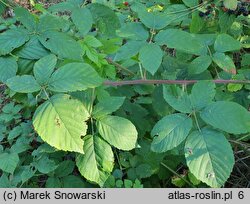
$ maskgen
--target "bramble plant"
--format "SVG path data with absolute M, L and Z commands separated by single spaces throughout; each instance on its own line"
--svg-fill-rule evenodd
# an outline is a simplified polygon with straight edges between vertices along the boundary
M 21 7 L 14 7 L 14 17 L 0 20 L 0 76 L 1 88 L 5 88 L 1 103 L 0 126 L 0 168 L 2 172 L 0 180 L 0 187 L 89 187 L 97 185 L 101 187 L 168 187 L 166 180 L 179 187 L 221 187 L 225 185 L 233 169 L 235 162 L 233 149 L 229 141 L 248 141 L 250 131 L 250 115 L 249 111 L 250 99 L 250 76 L 249 31 L 248 4 L 234 0 L 214 1 L 183 0 L 178 2 L 166 0 L 148 1 L 102 1 L 68 0 L 51 6 L 47 9 L 40 4 L 34 4 L 33 13 Z M 183 174 L 178 174 L 178 166 L 185 170 Z

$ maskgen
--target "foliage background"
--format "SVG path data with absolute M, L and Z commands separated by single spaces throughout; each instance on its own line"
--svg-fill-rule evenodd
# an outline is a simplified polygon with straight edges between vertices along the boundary
M 2 164 L 0 166 L 1 170 L 0 187 L 96 187 L 96 184 L 85 179 L 75 164 L 75 154 L 62 151 L 57 151 L 42 140 L 35 132 L 31 120 L 37 104 L 36 98 L 29 93 L 25 99 L 22 94 L 15 94 L 1 84 L 1 122 L 0 129 L 1 147 L 3 151 L 0 156 Z M 181 149 L 183 145 L 166 153 L 156 153 L 152 151 L 151 139 L 148 135 L 158 121 L 165 116 L 174 113 L 170 100 L 163 96 L 162 86 L 144 85 L 136 85 L 132 88 L 126 86 L 109 90 L 112 96 L 127 97 L 121 109 L 115 110 L 115 115 L 124 117 L 132 121 L 141 136 L 139 145 L 142 147 L 129 151 L 114 149 L 115 165 L 111 175 L 103 186 L 108 187 L 207 187 L 207 185 L 198 180 L 190 171 L 185 162 L 184 154 Z M 231 144 L 235 159 L 235 165 L 230 177 L 225 183 L 225 187 L 249 187 L 250 173 L 249 168 L 249 133 L 239 135 L 235 135 L 233 130 L 232 134 L 225 134 Z M 133 65 L 133 60 L 140 60 L 145 67 L 149 61 L 143 62 L 148 57 L 138 56 L 138 59 L 122 60 L 130 53 L 118 51 L 122 44 L 116 43 L 122 40 L 114 38 L 110 44 L 102 38 L 102 43 L 107 43 L 104 50 L 99 50 L 98 45 L 92 49 L 94 55 L 88 55 L 89 63 L 96 63 L 95 68 L 101 73 L 98 63 L 102 63 L 102 53 L 112 53 L 112 49 L 119 53 L 115 61 L 110 61 L 109 71 L 102 73 L 112 79 L 126 78 L 128 74 L 124 68 L 128 67 L 131 72 L 136 72 L 138 67 Z M 231 61 L 225 65 L 228 70 L 220 70 L 219 63 L 209 70 L 212 76 L 219 74 L 224 79 L 242 80 L 249 79 L 249 48 L 247 43 L 241 50 L 233 51 L 229 50 L 229 54 L 236 66 L 235 69 L 229 66 Z M 167 55 L 163 62 L 167 68 L 165 74 L 172 74 L 169 79 L 183 78 L 185 70 L 181 68 L 190 62 L 190 56 L 174 45 L 166 50 Z M 230 84 L 217 86 L 216 100 L 231 101 L 239 103 L 247 109 L 249 108 L 249 87 L 241 85 Z M 220 6 L 215 16 L 205 17 L 205 25 L 200 33 L 219 33 L 223 29 L 227 29 L 229 20 L 235 15 L 221 14 Z M 239 17 L 235 21 L 234 17 L 231 23 L 238 22 L 227 33 L 237 39 L 249 36 L 249 18 Z M 39 11 L 40 6 L 48 7 L 60 1 L 21 1 L 7 2 L 12 5 L 19 4 L 35 14 Z M 180 26 L 184 29 L 191 26 L 194 30 L 199 29 L 199 19 L 193 11 L 191 18 L 196 23 Z M 120 1 L 114 9 L 119 8 L 118 14 L 130 15 L 130 10 Z M 97 101 L 102 101 L 105 97 L 106 91 L 101 88 L 97 90 Z M 161 9 L 159 4 L 152 2 L 147 6 L 154 10 Z M 131 15 L 128 21 L 138 21 L 138 16 Z M 147 77 L 153 78 L 154 70 L 148 70 Z M 183 5 L 183 1 L 177 2 L 171 0 L 171 4 Z M 228 49 L 222 47 L 227 43 L 223 42 L 217 49 Z M 144 78 L 143 74 L 138 71 L 137 76 Z M 206 79 L 208 75 L 204 74 L 198 77 Z M 115 68 L 123 70 L 114 73 Z M 105 0 L 100 2 L 110 6 Z M 11 13 L 3 13 L 5 18 Z M 6 167 L 4 164 L 11 162 L 11 165 Z M 133 40 L 132 48 L 136 46 Z M 24 69 L 30 67 L 25 64 Z M 156 65 L 149 65 L 150 69 Z M 26 75 L 29 71 L 23 70 Z M 95 55 L 100 57 L 97 61 Z M 165 77 L 164 72 L 160 78 Z M 239 72 L 235 75 L 236 68 Z M 126 33 L 122 38 L 126 39 Z M 198 70 L 194 66 L 194 72 Z M 189 86 L 188 92 L 192 91 Z M 11 19 L 8 26 L 12 24 Z M 167 90 L 169 94 L 172 90 Z M 206 12 L 206 9 L 200 11 Z M 94 50 L 98 50 L 96 54 Z

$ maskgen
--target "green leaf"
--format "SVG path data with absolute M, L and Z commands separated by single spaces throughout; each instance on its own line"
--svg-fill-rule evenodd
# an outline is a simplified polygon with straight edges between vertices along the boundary
M 50 145 L 60 150 L 68 151 L 72 151 L 76 152 L 83 153 L 83 140 L 80 138 L 86 134 L 87 126 L 85 122 L 89 117 L 89 113 L 81 102 L 77 100 L 71 99 L 69 95 L 58 94 L 54 96 L 44 103 L 38 107 L 34 115 L 33 120 L 33 124 L 35 129 L 41 138 L 45 141 Z
M 198 10 L 194 12 L 192 12 L 192 20 L 190 26 L 190 32 L 193 33 L 199 33 L 202 29 L 205 23 L 205 22 L 202 17 L 199 16 L 199 12 Z
M 168 29 L 161 31 L 156 35 L 155 40 L 159 45 L 166 45 L 170 48 L 174 48 L 180 51 L 192 54 L 199 55 L 203 55 L 207 53 L 207 49 L 205 45 L 203 44 L 201 40 L 198 39 L 194 36 L 187 32 L 181 30 L 175 29 Z
M 59 178 L 55 177 L 49 177 L 46 182 L 46 188 L 60 188 L 61 187 L 61 183 Z
M 69 175 L 72 174 L 73 171 L 75 167 L 75 162 L 74 162 L 70 160 L 65 160 L 67 161 L 62 161 L 58 166 L 54 173 L 57 177 L 64 177 Z
M 223 3 L 223 5 L 227 8 L 231 10 L 236 10 L 238 1 L 236 0 L 224 0 Z
M 18 69 L 18 66 L 15 58 L 13 57 L 0 57 L 0 82 L 1 82 L 5 83 L 8 79 L 13 77 L 15 76 Z
M 26 9 L 21 7 L 19 7 L 14 9 L 15 15 L 15 16 L 19 22 L 20 21 L 28 30 L 32 31 L 35 31 L 37 26 L 35 17 Z
M 82 58 L 83 51 L 79 43 L 78 43 L 72 38 L 66 34 L 54 31 L 48 31 L 39 36 L 40 43 L 41 42 L 47 49 L 51 50 L 52 53 L 57 54 L 59 58 L 63 58 L 77 60 L 81 60 Z
M 111 146 L 101 138 L 97 136 L 87 135 L 89 136 L 84 137 L 84 150 L 85 154 L 78 154 L 76 158 L 76 164 L 81 174 L 88 180 L 96 183 L 102 186 L 105 182 L 109 176 L 112 171 L 114 164 L 114 157 Z
M 193 7 L 198 5 L 199 4 L 199 0 L 182 0 L 185 5 L 189 7 Z
M 22 168 L 23 170 L 21 174 L 21 179 L 23 184 L 24 183 L 26 182 L 33 177 L 36 172 L 36 169 L 33 169 L 33 166 L 21 166 L 24 168 Z
M 218 188 L 224 185 L 229 177 L 233 167 L 234 163 L 234 157 L 232 149 L 229 143 L 226 139 L 222 133 L 206 128 L 201 130 L 201 132 L 195 131 L 188 136 L 185 146 L 186 153 L 185 154 L 187 164 L 192 174 L 198 179 L 205 183 L 214 188 Z
M 234 39 L 234 38 L 227 34 L 219 34 L 216 39 L 215 42 L 214 47 L 215 51 L 220 52 L 226 52 L 240 50 L 241 48 L 241 43 L 238 41 Z
M 142 47 L 139 53 L 139 59 L 141 62 L 144 68 L 148 71 L 153 75 L 154 75 L 156 71 L 157 71 L 160 66 L 162 61 L 163 53 L 160 47 L 161 46 L 159 46 L 155 44 L 151 43 Z
M 6 153 L 2 152 L 1 154 L 0 152 L 0 169 L 4 171 L 5 172 L 13 174 L 18 164 L 19 160 L 18 154 L 14 153 Z
M 192 111 L 192 107 L 191 103 L 190 98 L 187 93 L 181 90 L 178 86 L 166 85 L 164 86 L 163 87 L 163 95 L 166 102 L 176 110 L 185 113 L 191 113 Z
M 107 115 L 112 113 L 119 109 L 122 105 L 124 103 L 125 97 L 109 97 L 105 99 L 102 99 L 95 107 L 94 106 L 93 117 L 98 118 L 100 118 Z
M 90 30 L 92 26 L 93 20 L 92 15 L 89 9 L 85 8 L 78 8 L 74 9 L 71 15 L 72 20 L 76 27 L 80 32 L 82 35 L 86 35 Z
M 37 170 L 43 174 L 47 174 L 55 170 L 58 166 L 59 165 L 56 165 L 55 161 L 52 160 L 47 157 L 49 156 L 44 156 L 36 163 L 35 164 L 35 168 L 36 166 Z
M 39 84 L 37 82 L 33 76 L 29 75 L 24 75 L 20 76 L 15 76 L 7 80 L 7 86 L 12 90 L 16 92 L 23 93 L 31 93 L 39 91 L 41 88 Z
M 62 188 L 86 188 L 86 185 L 82 178 L 78 176 L 70 175 L 69 176 L 63 177 L 62 180 L 62 184 L 63 184 Z
M 90 35 L 86 35 L 83 40 L 83 43 L 87 45 L 88 47 L 92 47 L 96 48 L 101 47 L 104 45 L 95 37 Z
M 159 121 L 158 121 L 154 127 L 151 132 L 151 136 L 155 136 L 151 145 L 151 149 L 152 151 L 160 153 L 165 152 L 172 149 L 176 147 L 184 141 L 188 135 L 192 127 L 192 120 L 184 114 L 174 114 L 166 116 Z
M 213 61 L 222 69 L 227 72 L 234 74 L 236 74 L 236 72 L 235 65 L 233 61 L 229 56 L 224 54 L 225 53 L 220 53 L 216 52 L 213 56 Z
M 18 28 L 20 29 L 14 29 L 8 30 L 1 34 L 0 37 L 0 55 L 5 55 L 9 53 L 15 49 L 15 48 L 19 47 L 25 43 L 25 42 L 29 40 L 29 36 L 26 30 L 22 29 Z
M 134 148 L 135 148 L 137 139 L 137 131 L 134 125 L 128 120 L 127 119 L 116 116 L 106 116 L 97 121 L 97 127 L 100 134 L 108 143 L 119 149 L 124 150 L 130 150 Z
M 103 81 L 102 80 L 95 70 L 89 65 L 84 63 L 69 63 L 60 68 L 54 72 L 50 79 L 48 83 L 48 87 L 51 91 L 58 92 L 69 92 L 86 90 L 88 88 L 94 88 L 101 85 Z
M 43 33 L 54 30 L 55 31 L 59 31 L 65 27 L 65 24 L 67 27 L 67 21 L 63 20 L 64 19 L 59 16 L 56 16 L 48 14 L 41 16 L 38 24 L 38 28 L 37 29 L 39 33 Z
M 213 82 L 205 81 L 200 81 L 193 85 L 192 91 L 190 95 L 190 99 L 194 110 L 199 110 L 203 108 L 211 103 L 215 96 L 216 92 L 215 88 L 216 88 L 215 84 Z
M 121 46 L 119 50 L 118 50 L 114 59 L 116 61 L 125 60 L 130 58 L 136 55 L 137 55 L 140 50 L 142 46 L 146 44 L 146 42 L 142 41 L 135 41 L 131 40 L 133 41 L 128 41 L 125 45 Z
M 219 12 L 219 24 L 221 33 L 225 33 L 230 29 L 232 25 L 235 21 L 236 16 L 234 15 L 230 15 L 226 12 Z
M 65 2 L 61 2 L 54 4 L 48 8 L 48 11 L 55 12 L 61 11 L 59 12 L 67 11 L 71 11 L 76 8 L 77 5 L 73 4 L 75 3 L 71 1 L 67 1 Z
M 125 38 L 137 41 L 146 41 L 149 37 L 149 33 L 141 23 L 137 22 L 129 22 L 125 24 L 118 30 L 116 32 L 119 37 Z
M 250 114 L 245 108 L 238 104 L 233 102 L 225 101 L 219 101 L 214 103 L 213 103 L 206 107 L 201 113 L 201 118 L 207 123 L 211 125 L 216 128 L 220 129 L 229 133 L 238 134 L 250 132 Z
M 42 58 L 35 63 L 33 73 L 34 71 L 34 75 L 37 81 L 40 85 L 45 85 L 48 81 L 56 65 L 57 61 L 57 59 L 55 55 L 51 54 Z
M 35 59 L 39 59 L 49 54 L 49 51 L 45 49 L 43 45 L 39 42 L 38 37 L 39 36 L 32 36 L 28 42 L 20 49 L 16 52 L 15 51 L 15 55 L 16 55 L 22 58 L 33 60 Z
M 142 178 L 147 178 L 154 174 L 154 171 L 153 171 L 151 166 L 148 164 L 141 164 L 139 165 L 135 168 L 135 169 L 137 176 L 137 178 L 141 179 Z
M 102 34 L 111 37 L 116 35 L 116 29 L 117 31 L 120 27 L 120 23 L 119 19 L 114 11 L 108 7 L 101 4 L 95 3 L 91 3 L 89 6 L 89 8 L 92 14 L 93 18 L 94 21 L 98 29 L 101 33 Z
M 194 59 L 190 64 L 188 68 L 188 70 L 189 74 L 193 75 L 202 73 L 203 72 L 211 65 L 212 61 L 210 56 L 206 55 L 202 56 L 200 56 Z
M 142 23 L 147 27 L 151 29 L 155 29 L 158 30 L 162 29 L 168 25 L 169 25 L 169 16 L 165 13 L 157 12 L 159 11 L 153 12 L 149 12 L 142 8 L 138 11 L 138 15 Z

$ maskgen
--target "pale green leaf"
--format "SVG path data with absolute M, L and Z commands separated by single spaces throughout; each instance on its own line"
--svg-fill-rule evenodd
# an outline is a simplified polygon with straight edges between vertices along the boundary
M 224 0 L 223 3 L 223 5 L 227 8 L 231 10 L 236 10 L 238 1 L 236 0 Z
M 154 127 L 151 132 L 151 136 L 155 136 L 151 145 L 151 149 L 152 151 L 160 153 L 165 152 L 172 149 L 176 147 L 184 141 L 188 135 L 192 127 L 192 120 L 184 114 L 174 114 L 166 116 L 159 121 L 158 121 Z
M 90 65 L 83 63 L 69 63 L 60 68 L 53 73 L 48 83 L 49 84 L 48 88 L 53 91 L 58 92 L 69 92 L 86 90 L 88 88 L 94 88 L 102 84 L 102 80 L 100 76 L 97 73 Z
M 76 158 L 76 164 L 81 174 L 88 180 L 96 183 L 102 186 L 105 182 L 109 176 L 112 171 L 114 164 L 114 157 L 111 146 L 105 141 L 101 138 L 97 136 L 87 135 L 89 136 L 84 137 L 84 150 L 85 154 L 78 154 Z
M 39 84 L 37 82 L 33 76 L 29 75 L 24 75 L 20 76 L 15 76 L 7 80 L 7 86 L 12 90 L 16 92 L 23 93 L 30 93 L 39 91 L 41 88 Z
M 139 58 L 144 68 L 148 71 L 153 75 L 154 75 L 156 71 L 157 71 L 160 66 L 162 61 L 163 53 L 161 49 L 158 45 L 151 43 L 152 44 L 147 44 L 141 48 L 141 49 L 139 52 Z
M 213 61 L 222 69 L 227 72 L 229 72 L 233 74 L 237 73 L 236 72 L 235 67 L 234 61 L 233 63 L 232 57 L 231 59 L 228 55 L 223 54 L 225 53 L 220 53 L 216 52 L 213 56 Z
M 219 34 L 216 39 L 215 42 L 214 47 L 215 51 L 220 52 L 226 52 L 240 50 L 241 48 L 241 43 L 229 35 L 224 33 L 225 34 Z
M 83 153 L 83 140 L 80 138 L 86 134 L 87 128 L 85 121 L 89 118 L 89 114 L 83 104 L 79 101 L 74 99 L 70 99 L 70 95 L 57 94 L 59 95 L 55 95 L 47 101 L 38 107 L 34 115 L 33 120 L 33 124 L 35 129 L 41 138 L 45 141 L 50 145 L 60 150 L 68 151 L 72 151 L 76 152 Z
M 8 79 L 13 77 L 15 76 L 18 69 L 18 66 L 15 58 L 11 57 L 0 57 L 0 82 L 1 82 L 5 83 Z
M 57 61 L 57 59 L 55 55 L 51 54 L 42 58 L 35 63 L 33 73 L 34 71 L 34 75 L 37 81 L 40 85 L 43 85 L 47 83 L 56 65 Z
M 83 43 L 87 45 L 88 47 L 92 47 L 96 48 L 104 46 L 103 45 L 97 38 L 91 35 L 86 35 L 83 40 Z
M 207 123 L 216 128 L 220 129 L 229 133 L 238 134 L 240 134 L 250 132 L 250 114 L 245 108 L 238 104 L 234 102 L 224 101 L 218 101 L 211 104 L 204 109 L 201 113 L 201 118 Z
M 138 134 L 136 129 L 134 125 L 128 120 L 127 119 L 116 116 L 105 116 L 107 117 L 103 117 L 97 121 L 97 126 L 99 133 L 108 143 L 117 148 L 123 150 L 130 150 L 134 148 L 135 148 Z
M 185 146 L 185 154 L 187 165 L 192 174 L 198 179 L 205 183 L 214 188 L 218 188 L 224 185 L 229 177 L 233 167 L 234 163 L 234 157 L 232 149 L 229 143 L 226 139 L 222 133 L 206 128 L 205 128 L 200 131 L 195 131 L 188 136 Z

